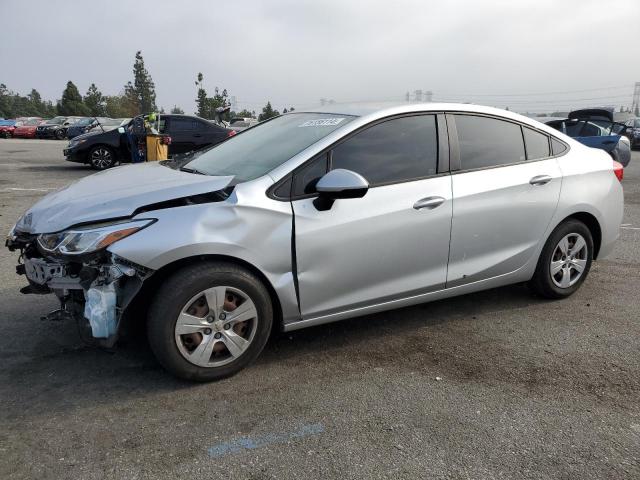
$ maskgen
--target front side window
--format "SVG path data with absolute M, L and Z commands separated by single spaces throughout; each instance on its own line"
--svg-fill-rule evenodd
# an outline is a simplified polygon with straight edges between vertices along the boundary
M 345 125 L 355 117 L 347 115 L 319 113 L 294 113 L 280 116 L 251 128 L 239 135 L 234 136 L 203 153 L 184 167 L 209 175 L 231 175 L 235 177 L 233 183 L 239 183 L 257 178 L 274 169 L 339 128 Z
M 438 145 L 435 115 L 417 115 L 389 120 L 371 127 L 353 136 L 337 146 L 332 152 L 331 167 L 351 170 L 363 176 L 371 186 L 413 180 L 437 174 Z
M 460 151 L 460 161 L 462 170 L 500 166 L 524 161 L 526 157 L 521 127 L 517 124 L 488 117 L 468 115 L 455 115 L 455 121 Z
M 527 160 L 532 160 L 546 158 L 550 156 L 549 139 L 546 135 L 526 127 L 523 127 L 523 131 L 525 142 L 527 156 Z

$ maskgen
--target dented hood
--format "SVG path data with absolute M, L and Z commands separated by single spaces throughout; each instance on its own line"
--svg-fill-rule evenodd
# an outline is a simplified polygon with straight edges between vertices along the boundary
M 131 216 L 136 209 L 147 205 L 183 197 L 217 191 L 226 187 L 233 180 L 232 176 L 218 177 L 194 174 L 172 169 L 155 162 L 118 167 L 88 176 L 58 191 L 48 194 L 27 211 L 15 226 L 17 230 L 30 233 L 49 233 L 56 232 L 77 224 Z

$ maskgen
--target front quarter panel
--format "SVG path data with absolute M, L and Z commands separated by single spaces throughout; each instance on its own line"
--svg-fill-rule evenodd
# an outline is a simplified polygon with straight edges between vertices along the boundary
M 279 298 L 285 323 L 299 319 L 300 314 L 295 291 L 291 252 L 292 226 L 291 206 L 289 202 L 279 202 L 268 198 L 265 193 L 268 187 L 273 183 L 269 177 L 237 185 L 232 194 L 226 201 L 200 204 L 152 211 L 141 214 L 135 218 L 156 218 L 157 222 L 145 229 L 112 245 L 109 249 L 112 253 L 153 270 L 157 270 L 178 260 L 203 255 L 219 255 L 237 258 L 254 266 L 267 278 Z

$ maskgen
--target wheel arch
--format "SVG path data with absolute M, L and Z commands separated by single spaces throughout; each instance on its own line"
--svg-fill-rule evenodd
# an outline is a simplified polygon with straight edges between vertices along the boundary
M 597 259 L 600 249 L 602 241 L 602 229 L 598 220 L 593 214 L 585 211 L 575 212 L 561 220 L 558 224 L 559 225 L 571 219 L 577 220 L 585 224 L 591 233 L 594 244 L 594 251 L 593 260 Z
M 153 275 L 146 280 L 133 301 L 129 309 L 133 311 L 134 315 L 127 315 L 127 317 L 137 317 L 136 313 L 143 313 L 139 310 L 142 309 L 146 312 L 149 302 L 164 280 L 177 271 L 188 266 L 204 262 L 217 262 L 230 263 L 246 269 L 253 274 L 263 283 L 269 294 L 272 303 L 274 316 L 273 328 L 281 329 L 283 325 L 283 316 L 281 303 L 274 287 L 265 274 L 258 268 L 245 260 L 233 256 L 214 254 L 202 254 L 179 259 L 169 263 L 154 272 Z M 128 318 L 127 323 L 131 322 L 132 318 Z M 146 322 L 139 322 L 143 324 Z

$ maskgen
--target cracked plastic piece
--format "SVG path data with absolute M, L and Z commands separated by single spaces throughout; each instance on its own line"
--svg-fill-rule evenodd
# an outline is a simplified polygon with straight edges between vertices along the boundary
M 104 285 L 91 287 L 85 294 L 86 298 L 84 313 L 90 324 L 93 337 L 98 338 L 107 338 L 115 334 L 117 326 L 116 317 L 116 294 L 115 283 L 112 283 Z

